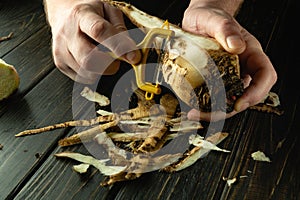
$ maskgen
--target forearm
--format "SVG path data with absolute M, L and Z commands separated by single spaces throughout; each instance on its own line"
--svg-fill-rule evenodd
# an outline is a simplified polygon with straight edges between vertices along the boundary
M 220 8 L 224 10 L 230 14 L 230 15 L 234 16 L 238 13 L 239 9 L 243 2 L 243 0 L 191 0 L 190 2 L 190 6 L 195 7 L 201 6 L 199 7 L 215 7 Z

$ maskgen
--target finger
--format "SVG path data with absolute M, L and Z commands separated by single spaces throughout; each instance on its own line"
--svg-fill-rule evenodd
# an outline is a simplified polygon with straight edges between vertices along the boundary
M 53 45 L 53 56 L 54 62 L 58 69 L 63 73 L 73 80 L 79 82 L 88 84 L 92 83 L 97 79 L 98 75 L 92 72 L 86 71 L 83 74 L 80 66 L 76 60 L 71 52 L 67 49 L 65 40 L 60 40 L 58 37 L 58 40 L 54 40 Z
M 235 110 L 239 112 L 243 111 L 244 110 L 250 106 L 254 105 L 260 102 L 266 95 L 269 92 L 276 81 L 276 75 L 275 71 L 263 68 L 256 72 L 251 81 L 249 87 L 246 88 L 242 96 L 236 101 L 235 106 Z
M 254 105 L 260 102 L 271 89 L 274 84 L 275 84 L 277 77 L 275 70 L 272 68 L 261 68 L 253 74 L 249 85 L 245 90 L 243 94 L 237 101 L 235 104 L 235 110 L 239 112 L 244 110 L 250 106 Z M 271 63 L 268 64 L 271 65 Z M 268 65 L 267 63 L 266 66 Z
M 79 69 L 79 67 L 75 67 L 75 69 L 70 68 L 67 63 L 74 63 L 74 61 L 72 62 L 73 57 L 70 55 L 65 43 L 64 40 L 60 40 L 60 38 L 56 38 L 59 40 L 53 40 L 52 50 L 53 58 L 54 63 L 59 70 L 64 74 L 73 80 L 75 80 L 76 74 L 78 74 L 74 71 Z M 58 43 L 62 44 L 58 47 Z M 77 66 L 77 65 L 78 64 L 74 65 Z M 72 66 L 71 64 L 70 66 Z
M 201 112 L 195 109 L 193 109 L 189 111 L 187 115 L 188 119 L 194 121 L 201 121 L 214 122 L 226 119 L 227 118 L 231 117 L 237 113 L 238 112 L 234 111 L 230 113 L 226 113 L 221 111 L 211 112 L 212 113 L 205 112 Z
M 62 65 L 60 66 L 62 67 L 58 67 L 59 70 L 68 77 L 73 80 L 80 83 L 86 84 L 90 84 L 94 83 L 94 80 L 88 79 L 79 75 L 71 68 L 64 64 Z
M 82 33 L 78 33 L 76 37 L 71 41 L 69 43 L 69 52 L 73 57 L 76 62 L 69 62 L 68 65 L 73 67 L 78 74 L 82 76 L 87 78 L 94 79 L 101 74 L 110 75 L 115 73 L 119 68 L 119 64 L 109 55 L 101 50 L 101 45 L 96 46 L 91 40 Z
M 244 75 L 242 79 L 244 88 L 247 88 L 249 86 L 252 79 L 250 75 L 245 75 L 245 77 Z
M 113 74 L 117 72 L 119 68 L 119 61 L 117 61 L 108 54 L 99 50 L 98 48 L 94 48 L 80 60 L 82 71 L 83 74 L 86 71 L 95 72 L 93 73 L 109 75 Z
M 241 29 L 238 23 L 232 18 L 233 19 L 225 19 L 221 20 L 219 24 L 214 28 L 214 36 L 218 42 L 222 45 L 224 49 L 231 53 L 238 54 L 242 53 L 245 49 L 246 45 L 241 33 Z M 214 22 L 217 23 L 217 22 L 218 21 Z
M 97 79 L 97 77 L 95 76 L 91 77 L 90 75 L 88 79 L 86 75 L 86 74 L 83 76 L 76 72 L 71 68 L 67 65 L 66 65 L 62 68 L 58 68 L 59 70 L 73 80 L 80 83 L 87 84 L 93 84 Z
M 126 26 L 125 25 L 122 12 L 118 9 L 114 7 L 107 4 L 104 4 L 105 10 L 104 8 L 105 14 L 105 18 L 115 27 L 118 32 L 122 32 L 127 30 Z
M 91 71 L 85 63 L 81 64 L 83 63 L 79 64 L 76 60 L 76 59 L 69 50 L 70 57 L 72 57 L 72 59 L 67 63 L 70 67 L 71 65 L 73 69 L 75 69 L 76 74 L 75 81 L 83 83 L 90 84 L 95 82 L 99 76 L 99 75 L 98 71 L 101 71 L 100 72 L 101 75 L 102 70 L 95 71 L 97 72 L 95 72 Z
M 129 37 L 126 26 L 124 22 L 123 14 L 122 13 L 119 9 L 109 5 L 110 4 L 104 4 L 105 10 L 104 8 L 105 14 L 105 16 L 107 19 L 120 34 L 121 32 L 123 37 L 124 35 L 125 39 L 127 36 L 130 41 L 131 39 L 135 46 L 135 42 Z M 135 51 L 134 53 L 129 52 L 127 60 L 137 59 L 137 63 L 141 59 L 141 55 L 139 51 Z M 138 55 L 135 56 L 135 53 Z M 132 64 L 135 64 L 136 62 L 135 60 L 135 63 Z M 124 57 L 125 59 L 127 58 L 125 57 Z M 118 37 L 120 36 L 119 34 Z M 131 57 L 135 57 L 133 58 Z
M 99 43 L 105 46 L 113 52 L 119 57 L 123 56 L 127 61 L 135 65 L 140 59 L 139 51 L 137 51 L 136 45 L 127 35 L 123 33 L 119 33 L 118 29 L 117 29 L 110 23 L 101 17 L 97 14 L 92 12 L 86 12 L 79 20 L 79 25 L 81 30 L 90 37 Z M 112 38 L 112 36 L 117 34 L 119 35 Z
M 239 56 L 243 62 L 242 65 L 246 67 L 242 67 L 242 74 L 246 74 L 246 76 L 250 76 L 251 80 L 249 86 L 245 89 L 244 93 L 237 101 L 235 105 L 235 110 L 239 112 L 246 109 L 248 107 L 256 104 L 260 102 L 271 89 L 277 80 L 277 75 L 275 70 L 271 62 L 267 56 L 263 51 L 258 41 L 252 35 L 248 34 L 247 39 L 247 48 L 245 52 Z
M 75 67 L 77 64 L 75 60 L 71 61 L 71 59 L 64 59 L 65 62 L 57 65 L 57 67 L 62 73 L 66 75 L 74 81 L 86 84 L 90 84 L 94 83 L 98 76 L 97 74 L 86 71 L 83 73 L 81 69 Z M 77 71 L 76 71 L 73 69 L 77 69 Z M 71 55 L 68 57 L 72 57 Z M 72 66 L 72 68 L 70 67 L 68 66 Z

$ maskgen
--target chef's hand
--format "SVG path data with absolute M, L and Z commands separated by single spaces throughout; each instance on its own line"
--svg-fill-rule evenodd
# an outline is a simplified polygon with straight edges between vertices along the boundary
M 100 46 L 108 51 L 112 51 L 116 55 L 128 61 L 129 63 L 134 64 L 140 60 L 140 53 L 136 49 L 136 44 L 127 34 L 123 19 L 122 13 L 117 9 L 101 2 L 96 0 L 88 0 L 84 1 L 76 0 L 45 0 L 44 3 L 48 22 L 51 27 L 52 35 L 52 46 L 54 62 L 58 69 L 73 80 L 84 83 L 89 84 L 93 83 L 101 74 L 114 74 L 119 68 L 119 61 L 116 61 L 110 56 L 99 48 Z M 111 40 L 110 37 L 117 34 L 119 35 Z
M 216 39 L 221 44 L 225 50 L 232 53 L 239 54 L 239 56 L 241 67 L 241 76 L 244 82 L 245 88 L 244 94 L 239 98 L 235 104 L 235 111 L 232 112 L 225 115 L 221 112 L 211 113 L 203 113 L 193 109 L 188 114 L 189 119 L 194 120 L 216 121 L 222 119 L 230 117 L 246 109 L 250 106 L 257 104 L 265 97 L 277 80 L 277 75 L 275 70 L 267 55 L 264 52 L 258 40 L 238 23 L 233 16 L 240 5 L 232 5 L 237 0 L 221 0 L 217 1 L 205 0 L 192 0 L 185 12 L 182 24 L 183 28 L 187 31 L 212 37 Z

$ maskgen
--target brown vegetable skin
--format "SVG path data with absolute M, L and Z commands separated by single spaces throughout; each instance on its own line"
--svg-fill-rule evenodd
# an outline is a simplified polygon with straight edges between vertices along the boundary
M 20 79 L 18 74 L 15 68 L 11 65 L 6 63 L 4 60 L 0 59 L 0 101 L 7 98 L 15 92 L 18 88 L 20 83 Z
M 154 16 L 148 14 L 127 3 L 118 1 L 102 0 L 102 1 L 118 8 L 130 19 L 133 24 L 142 29 L 145 33 L 154 28 L 160 28 L 164 27 L 174 31 L 175 35 L 171 39 L 170 43 L 166 47 L 162 61 L 163 65 L 162 70 L 165 81 L 169 84 L 179 98 L 188 105 L 202 111 L 208 112 L 212 111 L 212 106 L 214 111 L 219 110 L 230 112 L 233 110 L 234 104 L 237 98 L 243 94 L 243 84 L 240 78 L 240 69 L 238 57 L 225 51 L 215 39 L 204 36 L 193 34 L 182 30 L 179 26 L 169 23 L 168 26 L 164 25 L 165 21 Z M 159 48 L 162 46 L 162 39 L 158 36 L 154 42 L 159 54 L 160 52 Z M 217 86 L 218 80 L 221 80 Z

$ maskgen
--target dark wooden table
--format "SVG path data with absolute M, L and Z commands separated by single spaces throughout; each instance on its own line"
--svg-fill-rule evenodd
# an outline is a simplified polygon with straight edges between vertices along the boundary
M 282 105 L 285 112 L 282 116 L 257 112 L 248 110 L 225 121 L 224 130 L 230 132 L 229 136 L 220 146 L 231 150 L 230 154 L 213 152 L 187 169 L 177 173 L 171 174 L 160 172 L 150 172 L 133 181 L 118 183 L 110 187 L 102 187 L 98 184 L 105 178 L 93 168 L 89 170 L 88 174 L 80 175 L 70 170 L 75 161 L 54 158 L 53 153 L 67 150 L 85 152 L 85 147 L 81 145 L 63 148 L 56 145 L 59 139 L 75 133 L 76 129 L 69 128 L 24 138 L 15 138 L 15 134 L 26 129 L 48 125 L 73 119 L 72 108 L 72 91 L 74 83 L 55 68 L 51 54 L 51 37 L 50 30 L 46 22 L 42 2 L 38 0 L 1 0 L 0 5 L 0 36 L 8 35 L 12 31 L 14 34 L 12 39 L 0 43 L 0 57 L 9 63 L 14 65 L 20 74 L 21 84 L 17 93 L 9 99 L 0 103 L 0 144 L 4 146 L 0 151 L 0 199 L 162 199 L 300 199 L 300 147 L 299 133 L 300 127 L 299 88 L 299 59 L 297 42 L 299 33 L 296 12 L 300 9 L 296 0 L 246 0 L 237 18 L 239 22 L 260 40 L 265 51 L 273 63 L 278 73 L 278 81 L 272 90 L 280 95 Z M 134 1 L 130 2 L 143 10 L 179 25 L 188 2 L 177 0 L 160 1 L 156 0 L 146 1 Z M 272 159 L 271 163 L 253 161 L 250 154 L 258 149 L 264 152 Z M 225 182 L 222 177 L 234 178 L 239 176 L 246 176 L 230 187 Z

